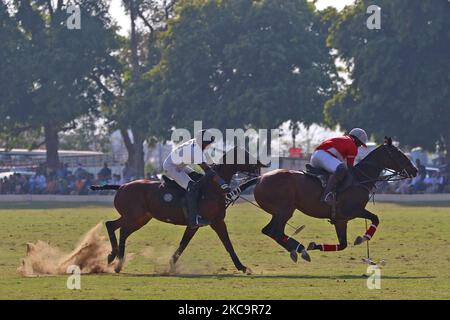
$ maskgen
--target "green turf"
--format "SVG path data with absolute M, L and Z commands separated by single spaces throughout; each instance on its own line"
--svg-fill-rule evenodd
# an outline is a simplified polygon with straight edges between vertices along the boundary
M 66 276 L 26 278 L 19 275 L 16 270 L 25 252 L 25 243 L 44 240 L 69 252 L 82 235 L 99 221 L 117 217 L 115 210 L 107 206 L 90 205 L 34 204 L 0 204 L 0 299 L 224 299 L 450 299 L 450 208 L 448 204 L 428 206 L 383 204 L 369 205 L 368 209 L 379 215 L 381 223 L 377 233 L 370 244 L 373 259 L 386 259 L 387 265 L 382 268 L 381 290 L 369 290 L 366 285 L 366 267 L 360 260 L 366 255 L 366 245 L 355 247 L 351 245 L 343 252 L 324 253 L 316 251 L 311 252 L 312 262 L 299 261 L 297 265 L 291 261 L 288 254 L 272 240 L 261 234 L 260 230 L 269 220 L 270 216 L 247 204 L 237 205 L 229 210 L 226 220 L 232 241 L 238 255 L 243 263 L 253 269 L 254 275 L 248 276 L 237 272 L 219 240 L 211 229 L 206 227 L 199 231 L 180 259 L 180 274 L 176 276 L 163 276 L 167 266 L 167 257 L 176 248 L 184 229 L 179 227 L 152 220 L 149 224 L 131 236 L 127 243 L 127 252 L 135 254 L 133 259 L 126 264 L 121 274 L 82 275 L 81 280 L 81 290 L 70 290 L 66 288 Z M 336 238 L 333 227 L 325 220 L 314 219 L 297 212 L 291 220 L 292 224 L 306 224 L 306 229 L 296 238 L 305 244 L 310 241 L 334 243 Z M 353 242 L 355 237 L 363 233 L 364 221 L 359 219 L 349 223 L 349 242 Z M 152 258 L 145 254 L 151 246 L 155 252 Z

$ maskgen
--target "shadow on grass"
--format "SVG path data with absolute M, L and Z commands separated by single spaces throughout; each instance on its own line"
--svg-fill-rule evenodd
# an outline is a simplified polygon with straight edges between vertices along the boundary
M 207 279 L 218 278 L 216 279 L 225 278 L 240 278 L 263 279 L 295 279 L 312 280 L 316 279 L 320 280 L 358 280 L 363 279 L 368 277 L 364 274 L 358 275 L 348 275 L 326 276 L 304 275 L 255 275 L 233 274 L 170 274 L 166 273 L 144 274 L 120 273 L 121 276 L 132 277 L 150 277 L 157 278 L 162 277 L 169 278 L 167 277 L 180 278 L 192 278 Z M 437 277 L 432 276 L 382 276 L 382 279 L 404 280 L 413 279 L 433 279 Z

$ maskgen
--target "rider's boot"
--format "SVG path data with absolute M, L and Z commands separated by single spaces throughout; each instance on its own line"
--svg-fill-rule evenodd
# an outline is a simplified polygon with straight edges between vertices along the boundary
M 322 201 L 331 206 L 334 206 L 336 203 L 336 188 L 340 181 L 344 179 L 347 172 L 347 168 L 344 164 L 340 164 L 336 169 L 336 170 L 328 179 L 328 181 L 324 192 L 321 201 Z
M 321 201 L 326 203 L 328 205 L 332 206 L 336 204 L 336 195 L 335 191 L 338 181 L 335 174 L 333 172 L 333 174 L 329 176 Z
M 198 214 L 199 209 L 198 208 L 198 200 L 200 191 L 199 184 L 191 180 L 188 185 L 186 196 L 187 204 L 188 221 L 187 222 L 188 227 L 193 229 L 204 225 L 208 225 L 210 223 Z

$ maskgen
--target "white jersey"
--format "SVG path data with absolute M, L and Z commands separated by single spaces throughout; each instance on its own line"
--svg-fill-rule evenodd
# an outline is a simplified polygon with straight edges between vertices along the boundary
M 206 162 L 204 153 L 200 146 L 197 144 L 195 139 L 191 139 L 183 143 L 175 148 L 171 153 L 166 160 L 172 164 L 179 167 L 184 167 L 190 165 L 200 164 Z
M 194 171 L 199 173 L 203 173 L 203 171 L 199 165 L 200 164 L 206 162 L 204 153 L 200 146 L 197 144 L 195 139 L 192 139 L 176 147 L 166 159 L 163 164 L 166 175 L 176 181 L 179 185 L 185 189 L 187 189 L 188 185 L 191 180 L 187 173 Z

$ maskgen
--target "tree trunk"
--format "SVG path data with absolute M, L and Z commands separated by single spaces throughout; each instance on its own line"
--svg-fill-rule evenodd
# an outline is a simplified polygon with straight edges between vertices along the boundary
M 58 133 L 58 129 L 53 125 L 48 123 L 44 125 L 45 140 L 46 150 L 46 155 L 47 169 L 54 171 L 58 168 L 59 162 L 58 150 L 59 144 Z
M 139 69 L 138 46 L 138 42 L 136 30 L 137 9 L 136 5 L 135 0 L 130 0 L 130 13 L 131 27 L 130 44 L 131 54 L 132 76 L 132 82 L 136 83 L 139 79 Z
M 136 177 L 140 178 L 144 178 L 144 169 L 145 165 L 143 144 L 145 140 L 145 138 L 135 130 L 132 129 L 133 140 L 132 142 L 127 130 L 121 129 L 120 131 L 125 145 L 127 149 L 128 157 L 127 161 L 130 167 L 134 169 L 136 173 Z
M 445 145 L 446 153 L 446 158 L 445 156 L 446 164 L 450 164 L 450 129 L 448 126 L 446 132 L 444 132 L 443 136 Z
M 134 163 L 130 164 L 134 167 L 138 178 L 144 178 L 144 166 L 145 168 L 144 155 L 143 144 L 145 140 L 141 134 L 140 134 L 136 131 L 132 130 L 133 131 L 133 135 L 134 157 Z
M 126 147 L 128 156 L 127 161 L 129 165 L 133 166 L 133 165 L 135 162 L 135 151 L 134 146 L 130 138 L 127 130 L 125 129 L 120 129 L 121 135 L 124 142 L 125 146 Z
M 294 131 L 292 133 L 292 143 L 293 143 L 292 147 L 295 148 L 296 146 L 296 135 Z

